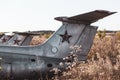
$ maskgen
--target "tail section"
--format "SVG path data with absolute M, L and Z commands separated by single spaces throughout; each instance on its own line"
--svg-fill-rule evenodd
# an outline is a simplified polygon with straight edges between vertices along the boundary
M 0 45 L 6 46 L 4 45 L 11 46 L 26 46 L 30 45 L 30 43 L 33 37 L 33 35 L 40 35 L 35 33 L 29 32 L 13 32 L 14 34 L 12 37 L 5 35 L 2 37 L 0 41 L 2 43 Z
M 14 36 L 10 35 L 7 35 L 3 34 L 0 39 L 0 45 L 4 45 Z
M 71 51 L 70 46 L 77 45 L 81 45 L 82 47 L 82 52 L 78 54 L 80 57 L 81 60 L 83 58 L 81 57 L 86 58 L 86 56 L 92 44 L 93 39 L 95 34 L 97 30 L 97 27 L 95 27 L 87 25 L 81 24 L 77 24 L 63 23 L 62 27 L 44 44 L 43 45 L 44 49 L 43 47 L 44 51 L 43 56 L 48 56 L 53 57 L 62 58 L 69 55 Z
M 19 46 L 26 46 L 30 45 L 31 39 L 32 41 L 33 36 L 37 35 L 41 35 L 33 32 L 27 31 L 29 32 L 14 32 L 17 36 L 16 37 L 21 39 L 19 39 L 20 41 Z
M 69 55 L 71 51 L 70 48 L 70 46 L 77 45 L 81 45 L 82 47 L 82 51 L 79 53 L 78 54 L 80 60 L 84 60 L 86 59 L 86 55 L 87 55 L 92 45 L 94 37 L 96 33 L 97 29 L 98 28 L 94 26 L 90 26 L 91 23 L 95 22 L 100 19 L 112 14 L 116 12 L 112 12 L 104 11 L 97 10 L 95 11 L 94 11 L 87 13 L 71 17 L 58 17 L 54 19 L 64 22 L 63 23 L 63 24 L 58 31 L 55 32 L 52 37 L 48 39 L 48 41 L 41 46 L 41 49 L 43 49 L 43 56 L 47 56 L 51 57 L 62 58 Z

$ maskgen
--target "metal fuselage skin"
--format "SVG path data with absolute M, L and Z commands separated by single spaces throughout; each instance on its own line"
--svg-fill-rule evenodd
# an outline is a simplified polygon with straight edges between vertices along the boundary
M 36 80 L 41 77 L 41 74 L 43 77 L 43 74 L 50 74 L 50 70 L 54 68 L 59 68 L 57 69 L 63 70 L 67 67 L 65 66 L 62 67 L 58 65 L 60 64 L 58 63 L 62 62 L 64 63 L 63 59 L 71 54 L 71 50 L 70 47 L 76 45 L 80 46 L 81 44 L 81 51 L 77 53 L 75 53 L 77 56 L 79 61 L 80 60 L 85 60 L 87 59 L 87 55 L 92 45 L 94 37 L 97 31 L 97 28 L 99 27 L 94 26 L 90 26 L 91 23 L 95 22 L 100 19 L 109 15 L 113 14 L 115 12 L 110 12 L 101 10 L 97 10 L 91 12 L 75 16 L 67 18 L 65 17 L 59 17 L 54 19 L 64 22 L 63 23 L 63 24 L 47 41 L 41 45 L 33 46 L 7 46 L 9 45 L 0 46 L 0 69 L 1 67 L 0 74 L 0 79 L 7 80 L 8 78 L 8 80 L 12 79 L 17 80 L 31 79 Z
M 82 50 L 78 55 L 81 61 L 86 59 L 86 56 L 92 44 L 93 40 L 94 37 L 97 29 L 97 27 L 86 25 L 80 24 L 76 24 L 64 23 L 60 28 L 60 29 L 53 34 L 54 35 L 47 40 L 49 41 L 47 41 L 41 45 L 30 47 L 20 46 L 22 47 L 16 46 L 10 46 L 12 47 L 6 46 L 0 46 L 0 57 L 2 58 L 1 62 L 1 66 L 2 68 L 0 72 L 0 75 L 6 78 L 8 77 L 12 77 L 16 79 L 26 79 L 32 76 L 35 76 L 36 73 L 36 77 L 40 77 L 40 73 L 48 72 L 50 70 L 55 67 L 60 68 L 59 63 L 62 62 L 62 58 L 63 58 L 66 56 L 70 55 L 71 50 L 70 47 L 70 46 L 75 45 L 80 45 L 82 46 Z M 67 39 L 65 39 L 59 35 L 70 35 L 71 37 Z M 67 30 L 67 34 L 66 32 Z M 68 41 L 69 39 L 69 43 Z

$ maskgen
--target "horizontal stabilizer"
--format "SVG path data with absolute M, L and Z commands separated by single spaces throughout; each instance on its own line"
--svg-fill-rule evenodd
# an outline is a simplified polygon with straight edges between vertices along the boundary
M 90 12 L 78 15 L 70 17 L 56 17 L 55 20 L 62 21 L 63 22 L 76 23 L 89 24 L 93 23 L 99 20 L 100 19 L 101 19 L 112 14 L 117 13 L 115 12 L 111 12 L 103 10 L 96 10 L 91 12 Z

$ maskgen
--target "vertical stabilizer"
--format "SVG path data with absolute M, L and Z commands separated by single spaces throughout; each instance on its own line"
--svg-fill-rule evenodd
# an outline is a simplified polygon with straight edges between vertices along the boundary
M 88 53 L 92 45 L 94 37 L 97 31 L 97 28 L 99 27 L 94 26 L 90 26 L 91 23 L 96 22 L 96 21 L 112 14 L 116 12 L 112 12 L 100 10 L 95 10 L 97 11 L 94 11 L 87 13 L 71 17 L 58 17 L 54 19 L 64 22 L 63 23 L 63 25 L 54 33 L 52 37 L 48 39 L 48 41 L 41 46 L 41 50 L 42 48 L 43 50 L 42 56 L 47 56 L 51 57 L 62 58 L 66 56 L 70 55 L 71 50 L 70 47 L 71 46 L 77 45 L 81 45 L 82 47 L 81 46 L 82 51 L 78 53 L 77 54 L 79 58 L 79 60 L 85 60 Z

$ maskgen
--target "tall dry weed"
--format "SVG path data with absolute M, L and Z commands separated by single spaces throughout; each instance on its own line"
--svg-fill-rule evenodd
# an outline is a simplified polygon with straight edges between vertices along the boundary
M 65 71 L 64 71 L 62 75 L 63 76 L 58 76 L 56 73 L 56 76 L 52 79 L 55 80 L 120 80 L 120 41 L 118 37 L 118 33 L 115 33 L 107 35 L 104 32 L 103 37 L 100 38 L 97 34 L 95 37 L 94 42 L 90 52 L 89 51 L 88 58 L 88 59 L 85 64 L 85 62 L 80 62 L 80 63 L 79 65 L 75 56 L 75 60 L 77 61 L 72 62 L 72 65 L 67 67 L 67 69 L 70 69 Z M 77 56 L 73 54 L 78 50 L 74 50 L 76 49 L 79 49 L 80 51 L 80 48 L 76 46 L 77 47 L 73 47 L 72 45 L 73 52 L 71 52 L 71 55 Z M 58 71 L 60 71 L 55 68 L 54 70 Z M 63 65 L 63 63 L 60 63 L 60 65 Z M 68 59 L 68 57 L 67 57 L 64 59 Z M 34 43 L 37 42 L 36 40 Z
M 101 39 L 96 35 L 93 46 L 92 46 L 91 50 L 88 55 L 88 59 L 86 63 L 81 63 L 77 65 L 76 66 L 71 68 L 71 70 L 64 72 L 63 71 L 63 76 L 61 76 L 57 79 L 62 80 L 120 80 L 120 44 L 117 38 L 116 39 L 116 34 L 112 34 L 109 36 L 105 36 L 105 37 Z

